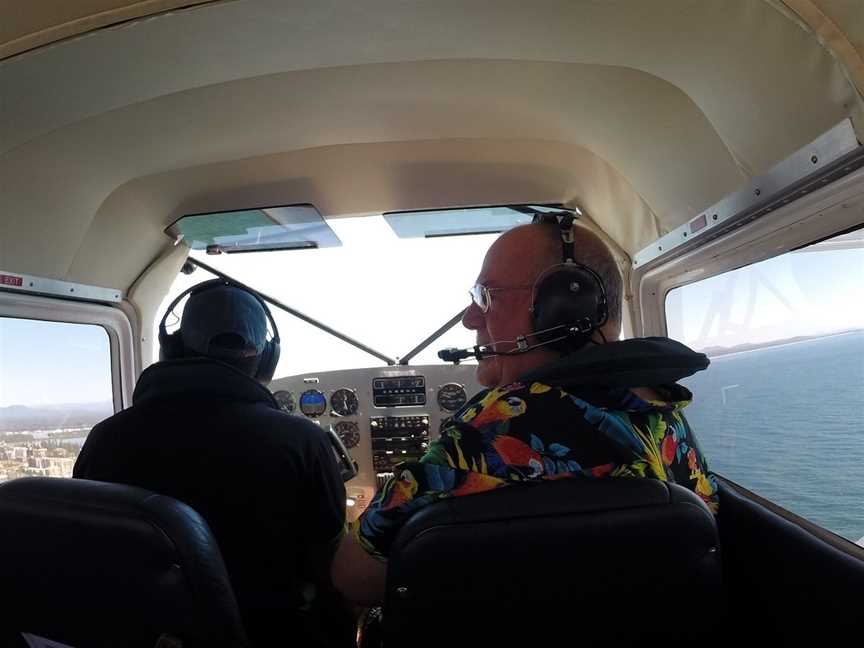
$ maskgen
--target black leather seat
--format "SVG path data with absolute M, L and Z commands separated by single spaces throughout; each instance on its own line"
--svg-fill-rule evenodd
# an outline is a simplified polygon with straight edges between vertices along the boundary
M 384 614 L 385 646 L 458 645 L 560 645 L 684 645 L 687 640 L 709 643 L 724 611 L 718 532 L 713 515 L 695 494 L 680 486 L 647 479 L 586 479 L 524 484 L 474 496 L 454 497 L 421 510 L 404 526 L 394 543 L 389 560 Z
M 144 646 L 152 648 L 162 634 L 180 639 L 183 646 L 247 646 L 234 595 L 218 548 L 204 519 L 193 510 L 179 501 L 138 488 L 84 480 L 33 477 L 0 484 L 0 577 L 3 589 L 0 638 L 3 645 L 24 645 L 20 633 L 28 633 L 73 646 Z

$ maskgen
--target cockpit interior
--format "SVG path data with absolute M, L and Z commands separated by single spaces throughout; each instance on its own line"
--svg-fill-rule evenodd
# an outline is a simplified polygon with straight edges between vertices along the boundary
M 331 438 L 345 481 L 347 523 L 357 521 L 402 462 L 421 459 L 445 423 L 483 389 L 476 376 L 478 340 L 460 323 L 485 254 L 499 235 L 541 214 L 567 212 L 608 246 L 623 279 L 621 338 L 671 337 L 712 358 L 704 377 L 685 383 L 695 394 L 689 416 L 720 481 L 720 512 L 706 562 L 720 574 L 704 607 L 678 582 L 679 600 L 655 601 L 657 622 L 673 628 L 676 615 L 711 619 L 718 645 L 750 638 L 779 646 L 846 641 L 859 633 L 858 599 L 864 583 L 864 3 L 857 0 L 450 0 L 299 1 L 267 0 L 92 0 L 69 3 L 0 1 L 0 565 L 0 581 L 24 625 L 0 613 L 0 643 L 25 646 L 176 645 L 99 638 L 99 620 L 71 602 L 75 589 L 47 556 L 110 552 L 79 527 L 55 526 L 74 513 L 104 531 L 115 515 L 144 515 L 140 498 L 79 509 L 87 489 L 28 494 L 26 479 L 69 481 L 76 456 L 92 425 L 131 406 L 137 377 L 159 359 L 159 325 L 176 331 L 183 305 L 171 303 L 195 284 L 218 276 L 251 288 L 268 304 L 281 341 L 282 354 L 269 388 L 284 413 L 315 422 Z M 473 520 L 472 534 L 441 537 L 479 553 L 484 528 L 515 552 L 489 555 L 528 571 L 542 563 L 536 587 L 556 578 L 553 563 L 519 554 L 520 542 L 532 542 L 530 505 L 502 501 L 487 508 L 469 503 L 411 537 L 418 542 Z M 462 567 L 465 556 L 406 542 L 404 562 L 395 562 L 383 614 L 390 643 L 423 645 L 421 608 L 440 607 L 445 596 L 411 599 L 406 582 L 428 582 L 450 561 Z M 609 559 L 603 528 L 638 529 L 622 491 L 605 528 L 600 494 L 586 507 L 542 510 L 543 526 L 558 516 L 574 516 L 600 561 Z M 204 645 L 245 645 L 228 597 L 194 616 Z M 121 601 L 140 581 L 132 552 L 99 581 Z M 157 532 L 146 540 L 157 556 L 194 555 L 184 539 L 168 547 Z M 477 588 L 453 599 L 495 609 L 495 593 Z M 645 547 L 671 552 L 675 530 L 645 537 Z M 619 572 L 622 625 L 636 588 Z M 186 610 L 173 589 L 154 610 Z M 177 584 L 169 570 L 142 605 L 159 600 L 164 583 Z M 652 508 L 637 524 L 649 526 L 665 514 Z M 582 596 L 568 589 L 559 602 L 581 606 Z M 525 515 L 508 527 L 508 510 Z M 29 542 L 41 527 L 52 537 Z

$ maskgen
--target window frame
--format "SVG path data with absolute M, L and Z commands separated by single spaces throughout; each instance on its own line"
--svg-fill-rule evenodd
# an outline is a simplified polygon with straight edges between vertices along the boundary
M 632 306 L 634 334 L 638 336 L 657 335 L 665 337 L 668 333 L 666 318 L 666 297 L 671 290 L 784 254 L 864 224 L 864 169 L 860 169 L 775 211 L 691 250 L 659 263 L 632 270 L 630 286 L 634 301 Z
M 0 317 L 63 323 L 93 325 L 99 326 L 106 331 L 109 341 L 111 378 L 113 408 L 115 413 L 131 405 L 134 386 L 138 371 L 134 343 L 133 327 L 126 313 L 119 308 L 89 302 L 58 299 L 54 298 L 0 291 Z
M 635 336 L 655 335 L 667 336 L 666 299 L 671 290 L 779 256 L 855 228 L 864 227 L 864 169 L 860 169 L 755 220 L 682 254 L 632 270 L 629 287 L 633 296 L 632 308 Z M 737 484 L 720 474 L 722 479 L 734 486 L 741 494 L 835 547 L 861 558 L 860 547 L 851 541 Z

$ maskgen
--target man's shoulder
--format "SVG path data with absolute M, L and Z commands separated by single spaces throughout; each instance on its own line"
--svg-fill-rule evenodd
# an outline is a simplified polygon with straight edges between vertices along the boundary
M 120 431 L 127 444 L 142 436 L 152 438 L 157 437 L 167 440 L 186 429 L 192 434 L 214 440 L 221 437 L 239 435 L 251 443 L 265 444 L 270 447 L 302 448 L 312 450 L 324 435 L 323 430 L 311 420 L 288 414 L 264 401 L 254 401 L 199 393 L 185 397 L 176 395 L 170 398 L 143 400 L 99 423 L 90 432 L 90 438 L 119 440 Z
M 94 425 L 89 432 L 87 436 L 88 441 L 105 437 L 115 430 L 126 426 L 135 420 L 137 413 L 133 411 L 133 407 L 118 411 Z
M 510 384 L 481 391 L 454 417 L 454 422 L 467 424 L 473 427 L 479 427 L 529 416 L 533 418 L 537 411 L 553 408 L 567 395 L 563 390 L 535 381 L 518 381 Z
M 481 399 L 485 402 L 499 401 L 516 396 L 533 400 L 545 396 L 564 393 L 560 388 L 551 386 L 541 381 L 524 381 L 520 380 L 506 385 L 486 390 Z
M 222 401 L 231 402 L 240 401 L 261 403 L 278 412 L 279 407 L 272 394 L 266 387 L 238 369 L 229 365 L 210 358 L 195 357 L 163 361 L 153 364 L 142 373 L 137 382 L 133 396 L 133 403 L 137 405 L 152 401 L 164 401 L 181 399 Z

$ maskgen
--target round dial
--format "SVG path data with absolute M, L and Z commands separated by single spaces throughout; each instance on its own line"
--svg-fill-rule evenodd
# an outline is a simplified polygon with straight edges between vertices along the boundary
M 358 399 L 356 393 L 352 390 L 346 388 L 342 388 L 335 391 L 332 395 L 330 400 L 332 410 L 340 416 L 351 416 L 357 413 L 359 405 Z
M 282 410 L 289 414 L 294 412 L 295 406 L 294 398 L 290 391 L 285 390 L 281 390 L 272 394 Z
M 302 393 L 299 400 L 299 404 L 301 412 L 308 417 L 318 417 L 326 411 L 327 401 L 326 396 L 321 392 L 313 388 Z
M 437 395 L 437 402 L 442 409 L 452 412 L 459 410 L 467 401 L 467 395 L 463 386 L 457 383 L 447 383 L 439 388 Z
M 333 428 L 347 449 L 350 449 L 358 445 L 360 438 L 360 433 L 358 424 L 353 421 L 339 421 Z

